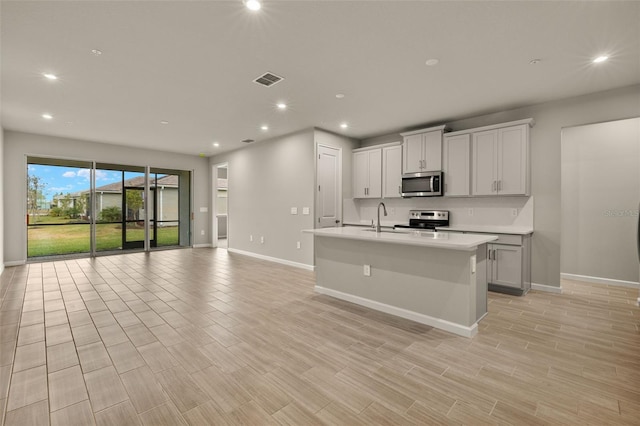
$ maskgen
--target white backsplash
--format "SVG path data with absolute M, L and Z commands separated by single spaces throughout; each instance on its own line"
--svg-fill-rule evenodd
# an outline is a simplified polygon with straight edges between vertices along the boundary
M 408 223 L 409 211 L 414 209 L 427 210 L 448 210 L 450 214 L 450 225 L 481 225 L 533 227 L 533 197 L 518 196 L 508 197 L 500 197 L 449 198 L 441 197 L 431 197 L 400 199 L 396 198 L 386 199 L 345 199 L 343 205 L 344 223 L 368 223 L 377 216 L 377 208 L 380 201 L 384 202 L 389 216 L 381 217 L 382 224 L 389 225 Z M 518 210 L 514 217 L 514 209 Z M 473 215 L 469 214 L 472 209 Z

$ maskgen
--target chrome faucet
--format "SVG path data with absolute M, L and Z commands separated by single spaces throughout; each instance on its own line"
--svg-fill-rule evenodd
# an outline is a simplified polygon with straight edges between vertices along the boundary
M 385 204 L 382 202 L 380 202 L 377 209 L 377 221 L 376 232 L 379 233 L 381 232 L 380 217 L 380 206 L 382 206 L 383 210 L 384 216 L 387 216 L 387 212 Z

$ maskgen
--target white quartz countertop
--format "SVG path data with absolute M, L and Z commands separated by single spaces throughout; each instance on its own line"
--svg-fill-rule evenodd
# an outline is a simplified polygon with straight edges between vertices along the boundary
M 526 235 L 531 234 L 534 232 L 533 228 L 520 226 L 505 226 L 483 225 L 451 225 L 447 227 L 437 227 L 437 230 L 445 232 L 447 231 L 472 232 L 498 234 L 503 234 Z
M 376 242 L 450 249 L 456 250 L 471 251 L 475 250 L 478 246 L 498 239 L 498 237 L 491 235 L 481 235 L 439 232 L 426 232 L 422 231 L 400 232 L 387 231 L 378 233 L 374 230 L 370 228 L 354 227 L 337 227 L 335 228 L 327 228 L 303 230 L 306 233 L 312 233 L 317 236 L 365 241 L 376 243 Z

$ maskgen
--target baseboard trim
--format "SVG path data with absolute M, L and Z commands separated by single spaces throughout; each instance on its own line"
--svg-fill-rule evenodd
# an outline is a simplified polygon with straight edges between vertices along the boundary
M 214 246 L 210 243 L 205 243 L 207 244 L 195 244 L 191 247 L 196 248 L 211 248 Z
M 477 333 L 477 322 L 471 326 L 466 326 L 441 319 L 418 313 L 379 302 L 316 285 L 314 288 L 315 292 L 353 303 L 410 320 L 465 337 L 474 337 Z
M 562 287 L 551 286 L 542 284 L 532 283 L 531 284 L 531 289 L 534 290 L 553 293 L 561 294 L 562 292 Z
M 24 260 L 21 260 L 17 261 L 9 261 L 4 263 L 4 266 L 7 267 L 16 266 L 20 266 L 26 264 L 26 261 Z
M 238 249 L 228 248 L 228 252 L 234 253 L 272 262 L 307 270 L 314 271 L 316 266 L 291 261 L 284 259 L 263 255 Z
M 640 288 L 640 284 L 638 282 L 619 280 L 606 278 L 596 277 L 565 273 L 561 273 L 561 278 L 564 279 L 580 281 L 599 284 L 619 286 L 635 288 Z

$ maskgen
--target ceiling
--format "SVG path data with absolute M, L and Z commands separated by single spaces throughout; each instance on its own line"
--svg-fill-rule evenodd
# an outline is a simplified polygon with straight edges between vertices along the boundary
M 207 156 L 246 146 L 242 139 L 263 140 L 314 126 L 360 139 L 429 124 L 442 124 L 456 119 L 640 83 L 640 2 L 328 1 L 264 1 L 262 11 L 248 11 L 240 0 L 228 1 L 1 1 L 1 120 L 5 129 Z M 267 70 L 285 78 L 268 89 L 252 81 Z M 605 53 L 610 60 L 593 65 L 592 58 Z M 57 74 L 58 80 L 50 81 L 42 77 L 44 72 Z M 427 59 L 439 59 L 437 66 L 426 66 Z M 277 102 L 287 102 L 287 110 L 276 109 Z M 44 112 L 54 119 L 42 119 Z

